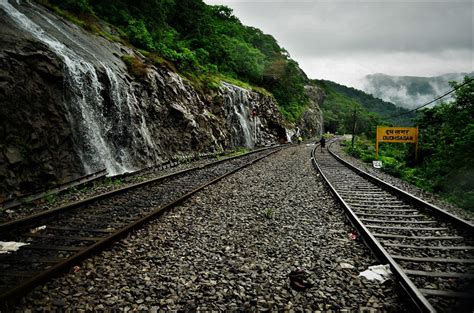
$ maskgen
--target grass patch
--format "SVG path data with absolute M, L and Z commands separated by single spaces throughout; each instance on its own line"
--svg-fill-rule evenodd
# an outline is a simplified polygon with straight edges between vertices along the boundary
M 239 156 L 247 153 L 251 150 L 245 147 L 237 147 L 233 152 L 228 155 L 228 156 L 232 157 L 233 156 Z
M 223 155 L 217 155 L 214 157 L 218 160 L 220 160 L 231 157 L 239 156 L 250 152 L 250 149 L 243 147 L 237 147 L 236 149 L 230 152 Z
M 128 70 L 131 75 L 138 79 L 143 79 L 146 77 L 147 73 L 147 67 L 145 63 L 140 59 L 139 58 L 132 55 L 124 55 L 122 56 L 121 57 L 122 61 L 127 65 Z
M 222 74 L 216 75 L 219 80 L 238 86 L 245 89 L 259 93 L 265 96 L 269 96 L 273 97 L 273 95 L 263 87 L 254 86 L 250 84 L 234 78 Z

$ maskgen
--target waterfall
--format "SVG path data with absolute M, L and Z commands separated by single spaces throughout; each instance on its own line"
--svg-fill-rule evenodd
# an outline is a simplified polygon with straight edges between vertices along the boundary
M 223 91 L 225 104 L 228 111 L 228 116 L 232 129 L 232 142 L 234 146 L 244 146 L 250 148 L 254 147 L 256 143 L 255 140 L 255 126 L 253 121 L 251 121 L 251 111 L 255 104 L 251 99 L 251 92 L 245 89 L 223 82 L 224 92 Z M 257 116 L 257 130 L 260 122 Z
M 137 167 L 136 160 L 133 155 L 138 148 L 146 155 L 148 160 L 157 158 L 157 150 L 147 125 L 145 117 L 136 98 L 133 86 L 122 78 L 115 74 L 114 70 L 99 60 L 92 52 L 88 52 L 85 47 L 78 46 L 81 51 L 96 61 L 98 66 L 103 68 L 109 84 L 109 88 L 101 84 L 98 73 L 95 66 L 38 25 L 18 10 L 6 0 L 0 0 L 0 6 L 19 27 L 31 34 L 34 38 L 48 46 L 63 62 L 65 77 L 65 106 L 67 113 L 67 118 L 71 126 L 73 137 L 77 152 L 87 174 L 106 167 L 110 176 L 132 170 Z M 40 18 L 52 26 L 73 43 L 75 42 L 62 27 L 42 14 L 38 14 Z M 105 93 L 110 99 L 111 105 L 107 106 L 103 97 Z
M 288 129 L 285 129 L 286 137 L 287 142 L 290 143 L 292 142 L 290 133 L 289 133 Z

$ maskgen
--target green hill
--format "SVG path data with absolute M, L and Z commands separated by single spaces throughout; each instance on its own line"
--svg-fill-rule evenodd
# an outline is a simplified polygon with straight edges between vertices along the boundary
M 416 113 L 412 113 L 406 114 L 409 110 L 397 107 L 393 104 L 374 97 L 371 95 L 359 90 L 338 84 L 334 82 L 325 80 L 312 80 L 312 84 L 322 89 L 327 96 L 322 106 L 325 130 L 337 133 L 351 133 L 354 121 L 354 111 L 356 111 L 356 120 L 357 122 L 356 133 L 363 133 L 372 134 L 376 125 L 389 124 L 404 126 L 412 125 L 412 119 L 416 117 Z

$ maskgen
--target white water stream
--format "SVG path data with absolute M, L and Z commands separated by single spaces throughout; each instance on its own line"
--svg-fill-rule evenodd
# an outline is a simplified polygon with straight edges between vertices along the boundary
M 103 48 L 88 42 L 86 37 L 81 37 L 80 30 L 70 30 L 76 26 L 70 26 L 60 19 L 43 12 L 33 3 L 13 4 L 7 0 L 0 0 L 0 7 L 17 26 L 48 47 L 63 62 L 64 84 L 64 105 L 76 150 L 86 172 L 91 173 L 106 168 L 111 176 L 136 169 L 141 166 L 150 165 L 160 158 L 158 154 L 160 150 L 153 137 L 154 133 L 147 123 L 153 123 L 144 108 L 154 103 L 147 104 L 137 98 L 134 85 L 127 80 L 124 73 L 125 69 L 117 65 L 120 60 L 112 58 L 112 52 L 108 51 L 101 55 Z M 251 116 L 251 110 L 255 104 L 250 91 L 224 82 L 223 92 L 228 120 L 232 129 L 231 134 L 232 146 L 255 147 L 255 130 L 260 126 L 260 119 L 256 118 L 256 126 Z M 199 95 L 190 94 L 187 87 L 183 85 L 183 81 L 177 74 L 169 73 L 167 85 L 171 87 L 174 93 L 189 100 Z M 197 127 L 196 122 L 191 118 L 193 127 Z
M 231 119 L 237 120 L 237 124 L 235 121 L 230 121 L 233 129 L 233 140 L 235 146 L 244 146 L 250 148 L 254 147 L 256 143 L 255 140 L 255 128 L 254 121 L 251 120 L 251 111 L 254 105 L 250 99 L 250 91 L 227 83 L 223 83 L 224 88 L 226 89 L 225 98 L 226 106 L 233 108 L 229 115 Z M 260 122 L 257 117 L 257 128 Z
M 108 91 L 113 104 L 112 108 L 106 108 L 103 97 L 104 87 L 99 80 L 97 71 L 93 64 L 61 42 L 51 34 L 47 32 L 6 0 L 0 0 L 0 6 L 18 26 L 46 45 L 63 61 L 67 94 L 65 98 L 65 105 L 67 112 L 78 154 L 87 173 L 96 171 L 106 167 L 110 176 L 132 170 L 135 166 L 131 151 L 138 146 L 147 150 L 148 154 L 156 154 L 155 147 L 142 112 L 133 91 L 133 87 L 117 76 L 111 68 L 96 58 L 93 51 L 89 52 L 85 47 L 80 47 L 83 51 L 96 60 L 104 69 L 110 84 Z M 38 13 L 38 16 L 56 29 L 71 42 L 76 42 L 64 29 L 61 25 L 45 16 Z M 110 138 L 112 132 L 129 140 L 124 140 L 128 145 L 119 145 Z

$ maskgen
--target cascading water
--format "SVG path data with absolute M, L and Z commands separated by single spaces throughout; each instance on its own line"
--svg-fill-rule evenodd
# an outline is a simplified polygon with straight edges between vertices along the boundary
M 292 142 L 291 138 L 291 134 L 289 133 L 288 129 L 285 129 L 286 137 L 287 142 L 290 143 Z
M 96 58 L 93 52 L 88 52 L 85 47 L 80 47 L 82 53 L 97 61 L 98 66 L 103 68 L 109 82 L 108 88 L 100 83 L 96 67 L 79 54 L 72 50 L 51 34 L 47 32 L 6 0 L 0 0 L 0 6 L 18 26 L 46 45 L 63 61 L 66 88 L 65 102 L 67 110 L 67 117 L 72 129 L 74 142 L 79 156 L 87 173 L 96 171 L 105 167 L 111 175 L 133 170 L 137 166 L 132 153 L 139 147 L 150 159 L 157 159 L 156 149 L 147 126 L 144 115 L 134 94 L 133 86 L 115 74 L 111 68 Z M 39 17 L 55 28 L 60 34 L 74 43 L 73 39 L 55 22 L 40 14 Z M 109 97 L 111 105 L 107 106 L 104 100 L 104 93 Z
M 230 111 L 228 115 L 232 128 L 232 141 L 234 146 L 243 146 L 251 148 L 255 146 L 255 129 L 260 123 L 257 117 L 257 126 L 250 120 L 252 108 L 256 105 L 251 100 L 250 91 L 227 83 L 223 83 L 225 90 L 224 95 L 224 99 L 226 107 Z
M 54 14 L 32 1 L 0 0 L 0 55 L 2 59 L 1 125 L 0 131 L 5 134 L 0 143 L 0 199 L 2 190 L 9 192 L 29 192 L 48 184 L 64 183 L 85 174 L 107 168 L 110 175 L 144 167 L 168 160 L 177 154 L 195 151 L 214 151 L 240 146 L 253 147 L 256 143 L 254 130 L 258 130 L 258 144 L 267 144 L 284 135 L 279 112 L 271 98 L 226 83 L 212 100 L 210 94 L 201 96 L 192 86 L 177 74 L 159 66 L 146 65 L 146 77 L 134 77 L 120 56 L 130 55 L 143 60 L 134 49 L 89 33 L 80 27 Z M 251 117 L 251 109 L 257 105 L 263 112 L 256 120 Z M 223 106 L 219 99 L 225 99 Z

